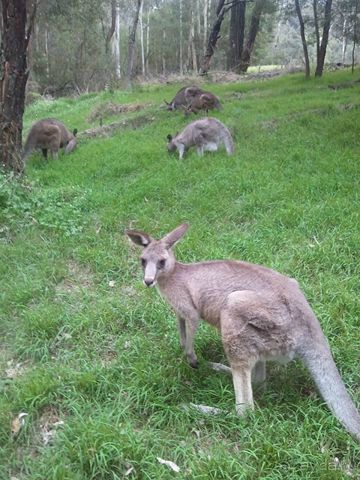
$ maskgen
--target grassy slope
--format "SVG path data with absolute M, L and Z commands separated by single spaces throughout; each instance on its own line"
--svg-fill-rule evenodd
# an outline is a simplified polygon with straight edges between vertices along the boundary
M 122 232 L 129 226 L 160 235 L 187 219 L 192 227 L 176 249 L 180 261 L 234 257 L 266 265 L 298 278 L 322 324 L 344 380 L 355 399 L 360 400 L 359 354 L 360 350 L 358 295 L 359 289 L 359 108 L 345 108 L 358 103 L 360 86 L 331 92 L 326 85 L 351 79 L 349 72 L 328 74 L 323 80 L 305 82 L 299 75 L 268 81 L 210 87 L 223 98 L 224 110 L 215 115 L 229 126 L 236 139 L 236 155 L 229 159 L 223 151 L 200 158 L 193 151 L 181 162 L 165 153 L 165 136 L 183 128 L 189 120 L 158 108 L 163 98 L 169 99 L 176 90 L 174 86 L 144 88 L 130 93 L 87 95 L 78 99 L 35 104 L 26 111 L 25 128 L 38 118 L 53 116 L 82 130 L 91 126 L 85 119 L 99 102 L 153 102 L 149 110 L 157 120 L 137 130 L 124 130 L 111 138 L 83 141 L 75 153 L 44 165 L 39 155 L 32 158 L 26 171 L 31 188 L 15 197 L 19 207 L 5 216 L 8 223 L 0 249 L 1 332 L 5 340 L 0 359 L 3 368 L 10 359 L 26 363 L 25 372 L 12 381 L 0 379 L 0 478 L 53 479 L 118 479 L 133 467 L 127 478 L 170 479 L 177 475 L 156 460 L 156 456 L 176 462 L 182 468 L 177 478 L 202 479 L 344 479 L 349 469 L 355 478 L 360 478 L 360 449 L 323 405 L 306 371 L 297 362 L 284 367 L 270 365 L 267 393 L 256 395 L 257 409 L 242 420 L 235 416 L 231 379 L 206 369 L 205 360 L 225 361 L 218 334 L 204 324 L 198 333 L 195 347 L 202 365 L 194 372 L 182 359 L 173 314 L 153 289 L 143 289 L 137 251 L 130 247 Z M 51 413 L 65 422 L 50 446 L 42 447 L 40 422 Z M 211 418 L 181 407 L 188 402 L 216 406 L 229 413 Z M 16 439 L 9 438 L 10 419 L 21 410 L 28 413 L 26 424 Z

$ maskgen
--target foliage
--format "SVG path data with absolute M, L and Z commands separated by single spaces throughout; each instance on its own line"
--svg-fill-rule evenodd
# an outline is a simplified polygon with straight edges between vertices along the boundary
M 31 43 L 30 65 L 32 78 L 38 82 L 42 93 L 50 93 L 56 96 L 73 93 L 116 88 L 124 81 L 116 78 L 112 53 L 106 53 L 106 40 L 111 24 L 111 0 L 78 0 L 70 3 L 64 0 L 51 0 L 39 4 L 35 31 Z M 196 65 L 201 65 L 207 40 L 216 15 L 217 2 L 208 0 L 182 0 L 182 17 L 180 22 L 180 0 L 144 0 L 142 19 L 142 30 L 144 41 L 145 68 L 147 78 L 180 71 L 180 40 L 182 28 L 182 63 L 185 74 L 194 70 L 194 59 L 190 52 L 192 41 L 196 51 Z M 275 64 L 300 66 L 303 61 L 301 41 L 293 0 L 266 0 L 264 6 L 252 61 L 253 65 Z M 331 33 L 327 53 L 327 62 L 351 63 L 351 44 L 354 34 L 355 10 L 356 0 L 342 0 L 334 3 Z M 120 60 L 122 76 L 127 69 L 128 39 L 135 11 L 135 2 L 125 2 L 121 0 L 112 0 L 120 5 Z M 227 53 L 229 48 L 229 12 L 225 15 L 212 63 L 212 69 L 225 70 Z M 301 4 L 305 20 L 311 63 L 315 62 L 316 55 L 312 1 L 302 0 Z M 134 70 L 136 75 L 142 75 L 142 66 L 139 24 L 137 35 Z M 248 2 L 246 22 L 248 28 L 253 2 Z M 320 18 L 322 18 L 324 1 L 318 1 Z M 190 28 L 194 29 L 194 36 L 191 41 Z M 344 41 L 347 46 L 344 53 Z M 346 24 L 343 32 L 345 17 Z
M 111 138 L 80 139 L 76 152 L 45 164 L 40 155 L 34 155 L 27 165 L 25 181 L 1 182 L 1 225 L 9 230 L 5 241 L 0 242 L 0 332 L 2 336 L 0 393 L 0 478 L 67 480 L 138 478 L 142 479 L 173 478 L 175 474 L 157 461 L 157 457 L 175 462 L 180 468 L 179 479 L 302 479 L 342 480 L 360 477 L 360 450 L 322 403 L 307 372 L 296 362 L 285 367 L 270 365 L 267 392 L 255 394 L 256 411 L 241 419 L 235 416 L 232 380 L 207 369 L 206 360 L 226 362 L 218 333 L 203 324 L 194 343 L 201 365 L 196 372 L 186 365 L 180 350 L 174 316 L 154 290 L 143 288 L 137 250 L 124 237 L 124 228 L 139 228 L 159 236 L 186 219 L 192 228 L 176 249 L 180 262 L 229 257 L 263 264 L 298 279 L 321 323 L 347 387 L 359 406 L 359 325 L 357 295 L 359 287 L 358 172 L 358 85 L 330 91 L 327 84 L 345 83 L 354 79 L 350 72 L 329 73 L 326 79 L 304 81 L 302 74 L 270 80 L 204 86 L 219 95 L 225 108 L 216 115 L 234 132 L 237 153 L 231 158 L 221 151 L 201 158 L 191 151 L 182 162 L 165 152 L 166 135 L 184 127 L 189 120 L 157 107 L 176 92 L 180 85 L 152 86 L 127 92 L 114 91 L 113 102 L 156 104 L 148 110 L 157 120 L 136 130 L 122 130 Z M 25 115 L 25 129 L 47 110 L 83 131 L 93 108 L 110 99 L 110 93 L 32 104 Z M 183 407 L 191 402 L 222 408 L 223 414 L 209 417 Z M 21 412 L 29 413 L 19 434 L 13 438 L 10 433 L 11 420 Z M 18 363 L 23 370 L 11 379 L 5 371 Z M 43 439 L 55 421 L 60 421 L 47 445 Z

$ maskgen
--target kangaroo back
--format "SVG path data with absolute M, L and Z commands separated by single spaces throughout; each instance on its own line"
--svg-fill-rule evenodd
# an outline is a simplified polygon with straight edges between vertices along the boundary
M 307 347 L 300 354 L 300 356 L 307 367 L 319 391 L 329 408 L 335 416 L 349 432 L 360 442 L 360 416 L 354 404 L 346 390 L 329 348 L 327 346 L 327 342 L 324 336 L 324 342 L 320 350 L 318 342 L 313 348 L 307 341 Z
M 71 152 L 76 146 L 76 140 L 75 136 L 77 132 L 76 128 L 72 134 L 63 123 L 55 119 L 50 118 L 41 120 L 35 123 L 31 128 L 24 146 L 23 155 L 23 161 L 25 162 L 28 157 L 34 149 L 42 148 L 45 156 L 48 149 L 54 154 L 57 155 L 58 150 L 63 147 L 65 147 L 65 153 Z

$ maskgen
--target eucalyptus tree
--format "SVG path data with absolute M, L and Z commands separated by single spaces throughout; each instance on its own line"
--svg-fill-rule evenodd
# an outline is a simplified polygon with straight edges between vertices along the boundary
M 25 99 L 25 90 L 29 72 L 27 66 L 27 51 L 36 12 L 37 3 L 24 0 L 1 0 L 1 35 L 0 58 L 0 164 L 7 169 L 17 172 L 21 172 L 23 168 L 22 159 L 22 138 L 23 118 Z

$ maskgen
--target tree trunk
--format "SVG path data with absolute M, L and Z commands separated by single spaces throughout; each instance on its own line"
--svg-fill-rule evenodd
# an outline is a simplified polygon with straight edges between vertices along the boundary
M 167 30 L 163 29 L 163 38 L 162 55 L 162 72 L 165 76 L 166 70 L 166 61 L 165 54 L 166 36 L 166 31 Z
M 115 31 L 116 21 L 116 0 L 111 0 L 111 23 L 109 31 L 106 37 L 105 44 L 105 50 L 107 54 L 109 51 L 109 47 L 110 43 Z
M 128 54 L 127 77 L 127 88 L 131 88 L 131 81 L 133 77 L 135 48 L 136 34 L 137 27 L 139 20 L 139 14 L 142 3 L 142 0 L 137 0 L 137 5 L 133 23 L 132 28 L 129 35 L 128 46 Z
M 187 68 L 196 72 L 197 72 L 198 68 L 197 67 L 197 61 L 195 45 L 194 36 L 195 38 L 195 13 L 193 7 L 191 7 L 189 32 L 188 43 L 187 67 Z
M 256 0 L 253 9 L 250 22 L 250 26 L 247 40 L 242 53 L 239 68 L 239 72 L 245 73 L 249 67 L 251 58 L 256 38 L 259 28 L 261 15 L 263 11 L 265 4 L 266 0 Z
M 324 19 L 323 33 L 320 46 L 319 55 L 317 59 L 317 64 L 315 74 L 315 76 L 320 77 L 322 76 L 327 47 L 331 20 L 331 16 L 332 0 L 326 0 L 325 8 Z
M 227 61 L 227 69 L 235 69 L 239 67 L 240 61 L 242 55 L 244 43 L 245 25 L 246 0 L 237 3 L 232 7 L 231 12 L 230 22 L 229 41 L 229 47 Z
M 318 18 L 317 1 L 319 0 L 313 0 L 313 8 L 314 20 L 314 24 L 316 43 L 316 56 L 317 60 L 319 58 L 320 50 L 320 43 L 319 24 Z
M 179 55 L 179 63 L 180 75 L 183 75 L 183 33 L 182 8 L 183 7 L 182 0 L 180 0 L 179 6 L 180 12 L 179 12 L 180 32 L 180 36 Z
M 308 78 L 310 77 L 310 65 L 308 51 L 307 43 L 305 33 L 305 28 L 303 19 L 299 2 L 299 0 L 295 0 L 295 5 L 297 14 L 299 21 L 300 27 L 300 31 L 302 43 L 304 55 L 305 67 L 305 77 Z
M 145 61 L 144 42 L 144 38 L 143 19 L 143 3 L 142 1 L 139 13 L 139 17 L 140 35 L 141 55 L 142 67 L 142 75 L 145 76 Z
M 150 43 L 150 6 L 148 6 L 147 16 L 146 35 L 146 64 L 145 66 L 146 74 L 149 74 L 149 63 Z
M 120 46 L 120 6 L 118 0 L 117 0 L 115 10 L 115 27 L 113 37 L 113 43 L 112 45 L 114 61 L 115 71 L 115 76 L 118 81 L 121 77 Z
M 355 63 L 355 49 L 357 40 L 357 20 L 359 9 L 359 3 L 360 2 L 356 1 L 355 6 L 354 22 L 353 29 L 353 39 L 352 58 L 352 74 L 354 73 Z
M 347 19 L 345 15 L 344 14 L 343 21 L 343 25 L 342 36 L 343 34 L 342 43 L 342 62 L 344 65 L 346 56 L 347 40 L 346 32 L 347 28 Z
M 224 19 L 225 13 L 232 7 L 225 7 L 225 0 L 219 0 L 216 12 L 217 17 L 214 23 L 208 39 L 207 47 L 205 52 L 201 69 L 201 73 L 204 75 L 208 72 L 213 54 L 214 54 L 217 42 L 220 37 L 220 33 L 221 25 Z
M 203 26 L 204 24 L 203 33 L 203 52 L 205 56 L 206 48 L 207 37 L 208 25 L 208 18 L 209 4 L 208 0 L 204 0 L 203 20 Z
M 22 154 L 22 133 L 26 83 L 28 78 L 27 61 L 27 49 L 36 12 L 36 2 L 32 4 L 33 10 L 27 31 L 26 29 L 27 11 L 27 0 L 1 0 L 3 25 L 0 55 L 0 164 L 4 167 L 20 173 L 23 169 Z

